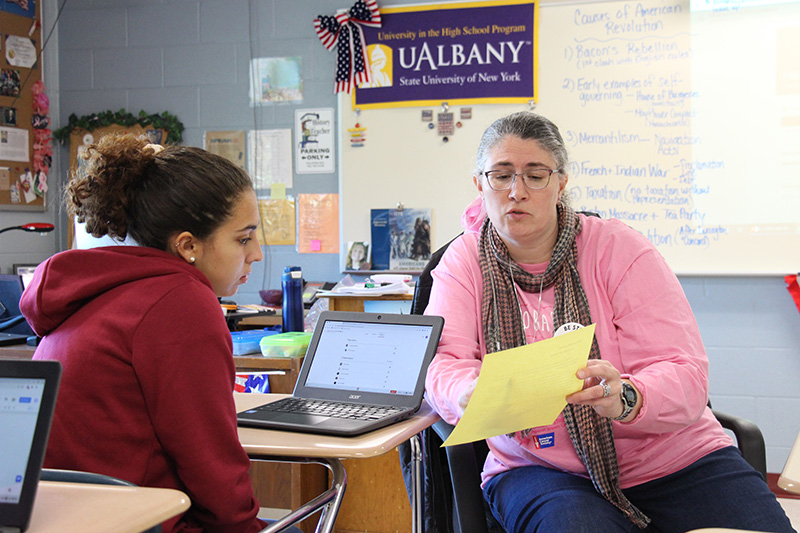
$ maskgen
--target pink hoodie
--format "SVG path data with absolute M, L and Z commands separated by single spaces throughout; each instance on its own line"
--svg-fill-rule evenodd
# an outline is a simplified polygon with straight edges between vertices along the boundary
M 707 407 L 708 363 L 697 325 L 679 282 L 651 243 L 637 232 L 616 219 L 605 220 L 582 215 L 583 228 L 577 239 L 579 274 L 589 302 L 601 356 L 632 380 L 642 395 L 643 405 L 636 419 L 629 423 L 613 422 L 622 488 L 630 487 L 673 473 L 711 452 L 733 444 Z M 445 317 L 445 326 L 437 354 L 428 371 L 426 383 L 428 401 L 448 423 L 456 423 L 462 415 L 456 399 L 478 374 L 486 351 L 481 316 L 482 279 L 478 262 L 478 231 L 485 216 L 479 198 L 468 206 L 461 220 L 466 232 L 451 244 L 433 274 L 434 283 L 426 313 Z M 577 456 L 566 430 L 562 414 L 551 426 L 535 428 L 522 442 L 501 436 L 488 439 L 490 450 L 483 473 L 484 481 L 497 473 L 523 465 L 537 464 L 585 475 L 587 471 Z M 528 343 L 552 337 L 553 287 L 538 295 L 518 291 Z M 531 273 L 543 272 L 547 264 L 520 265 Z M 536 390 L 531 391 L 530 402 L 536 402 Z

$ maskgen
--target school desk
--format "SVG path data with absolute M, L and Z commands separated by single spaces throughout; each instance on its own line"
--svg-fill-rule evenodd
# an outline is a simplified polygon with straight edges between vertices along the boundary
M 320 531 L 332 532 L 347 484 L 347 474 L 341 459 L 364 459 L 380 456 L 397 447 L 400 443 L 411 440 L 415 465 L 412 475 L 413 490 L 412 513 L 412 532 L 421 533 L 422 502 L 420 489 L 421 471 L 418 434 L 438 420 L 438 416 L 424 401 L 421 410 L 411 418 L 357 437 L 342 437 L 285 431 L 239 427 L 239 440 L 251 460 L 258 461 L 322 464 L 331 471 L 331 484 L 329 489 L 297 508 L 268 528 L 267 532 L 278 531 L 283 526 L 294 523 L 321 510 Z M 288 396 L 285 394 L 273 394 L 233 393 L 238 412 Z
M 391 294 L 370 296 L 341 294 L 340 295 L 326 294 L 320 296 L 329 300 L 329 310 L 334 311 L 364 312 L 365 308 L 364 301 L 413 301 L 413 294 Z
M 780 488 L 794 494 L 800 495 L 800 434 L 798 434 L 786 463 L 778 479 L 777 484 Z
M 139 533 L 163 522 L 190 508 L 190 500 L 184 493 L 173 489 L 142 487 L 128 487 L 90 484 L 41 481 L 38 486 L 30 524 L 26 533 Z

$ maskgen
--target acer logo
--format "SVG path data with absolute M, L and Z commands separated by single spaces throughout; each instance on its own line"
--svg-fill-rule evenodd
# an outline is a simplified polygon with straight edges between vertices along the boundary
M 360 398 L 362 396 L 360 395 L 351 395 L 350 394 L 349 399 L 353 399 L 355 400 Z

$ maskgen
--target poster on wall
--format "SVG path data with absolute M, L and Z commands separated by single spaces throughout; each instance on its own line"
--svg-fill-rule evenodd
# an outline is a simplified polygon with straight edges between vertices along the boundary
M 387 270 L 420 271 L 427 265 L 431 252 L 431 212 L 430 208 L 422 209 L 405 208 L 401 209 L 371 209 L 371 237 L 372 241 L 371 266 L 372 270 Z
M 284 184 L 286 188 L 291 188 L 293 184 L 291 138 L 291 129 L 277 129 L 275 130 L 252 130 L 247 132 L 248 140 L 247 144 L 248 152 L 248 173 L 252 179 L 256 190 L 269 189 L 274 184 Z
M 261 223 L 262 238 L 261 243 L 265 245 L 292 245 L 296 243 L 295 215 L 295 200 L 292 198 L 285 197 L 281 198 L 259 198 L 259 208 Z
M 28 130 L 20 128 L 12 128 L 0 127 L 0 160 L 26 162 L 30 160 L 28 151 L 29 143 L 29 134 Z
M 339 253 L 339 194 L 299 194 L 298 199 L 299 221 L 297 253 Z
M 538 2 L 529 0 L 496 0 L 467 3 L 437 4 L 381 8 L 382 27 L 363 27 L 372 78 L 371 82 L 359 86 L 353 93 L 353 107 L 365 109 L 433 105 L 446 101 L 451 105 L 464 105 L 490 103 L 526 103 L 537 98 L 537 48 Z
M 319 109 L 295 109 L 295 171 L 299 174 L 324 173 L 333 173 L 335 169 L 334 134 L 334 108 L 321 108 Z
M 276 102 L 301 101 L 303 97 L 302 92 L 302 82 L 301 57 L 282 57 L 278 58 L 255 58 L 251 60 L 250 69 L 250 105 L 261 105 Z
M 240 168 L 246 171 L 245 156 L 246 139 L 244 130 L 237 131 L 206 131 L 204 134 L 204 147 L 207 151 L 226 158 Z

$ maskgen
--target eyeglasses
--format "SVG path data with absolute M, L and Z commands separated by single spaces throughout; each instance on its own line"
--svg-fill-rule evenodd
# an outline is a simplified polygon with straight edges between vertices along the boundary
M 559 170 L 553 170 L 545 168 L 538 168 L 525 171 L 522 173 L 513 173 L 506 170 L 492 170 L 483 172 L 491 189 L 498 191 L 502 191 L 510 189 L 517 176 L 522 176 L 522 181 L 527 188 L 533 190 L 545 189 L 548 185 L 552 174 L 562 172 Z

